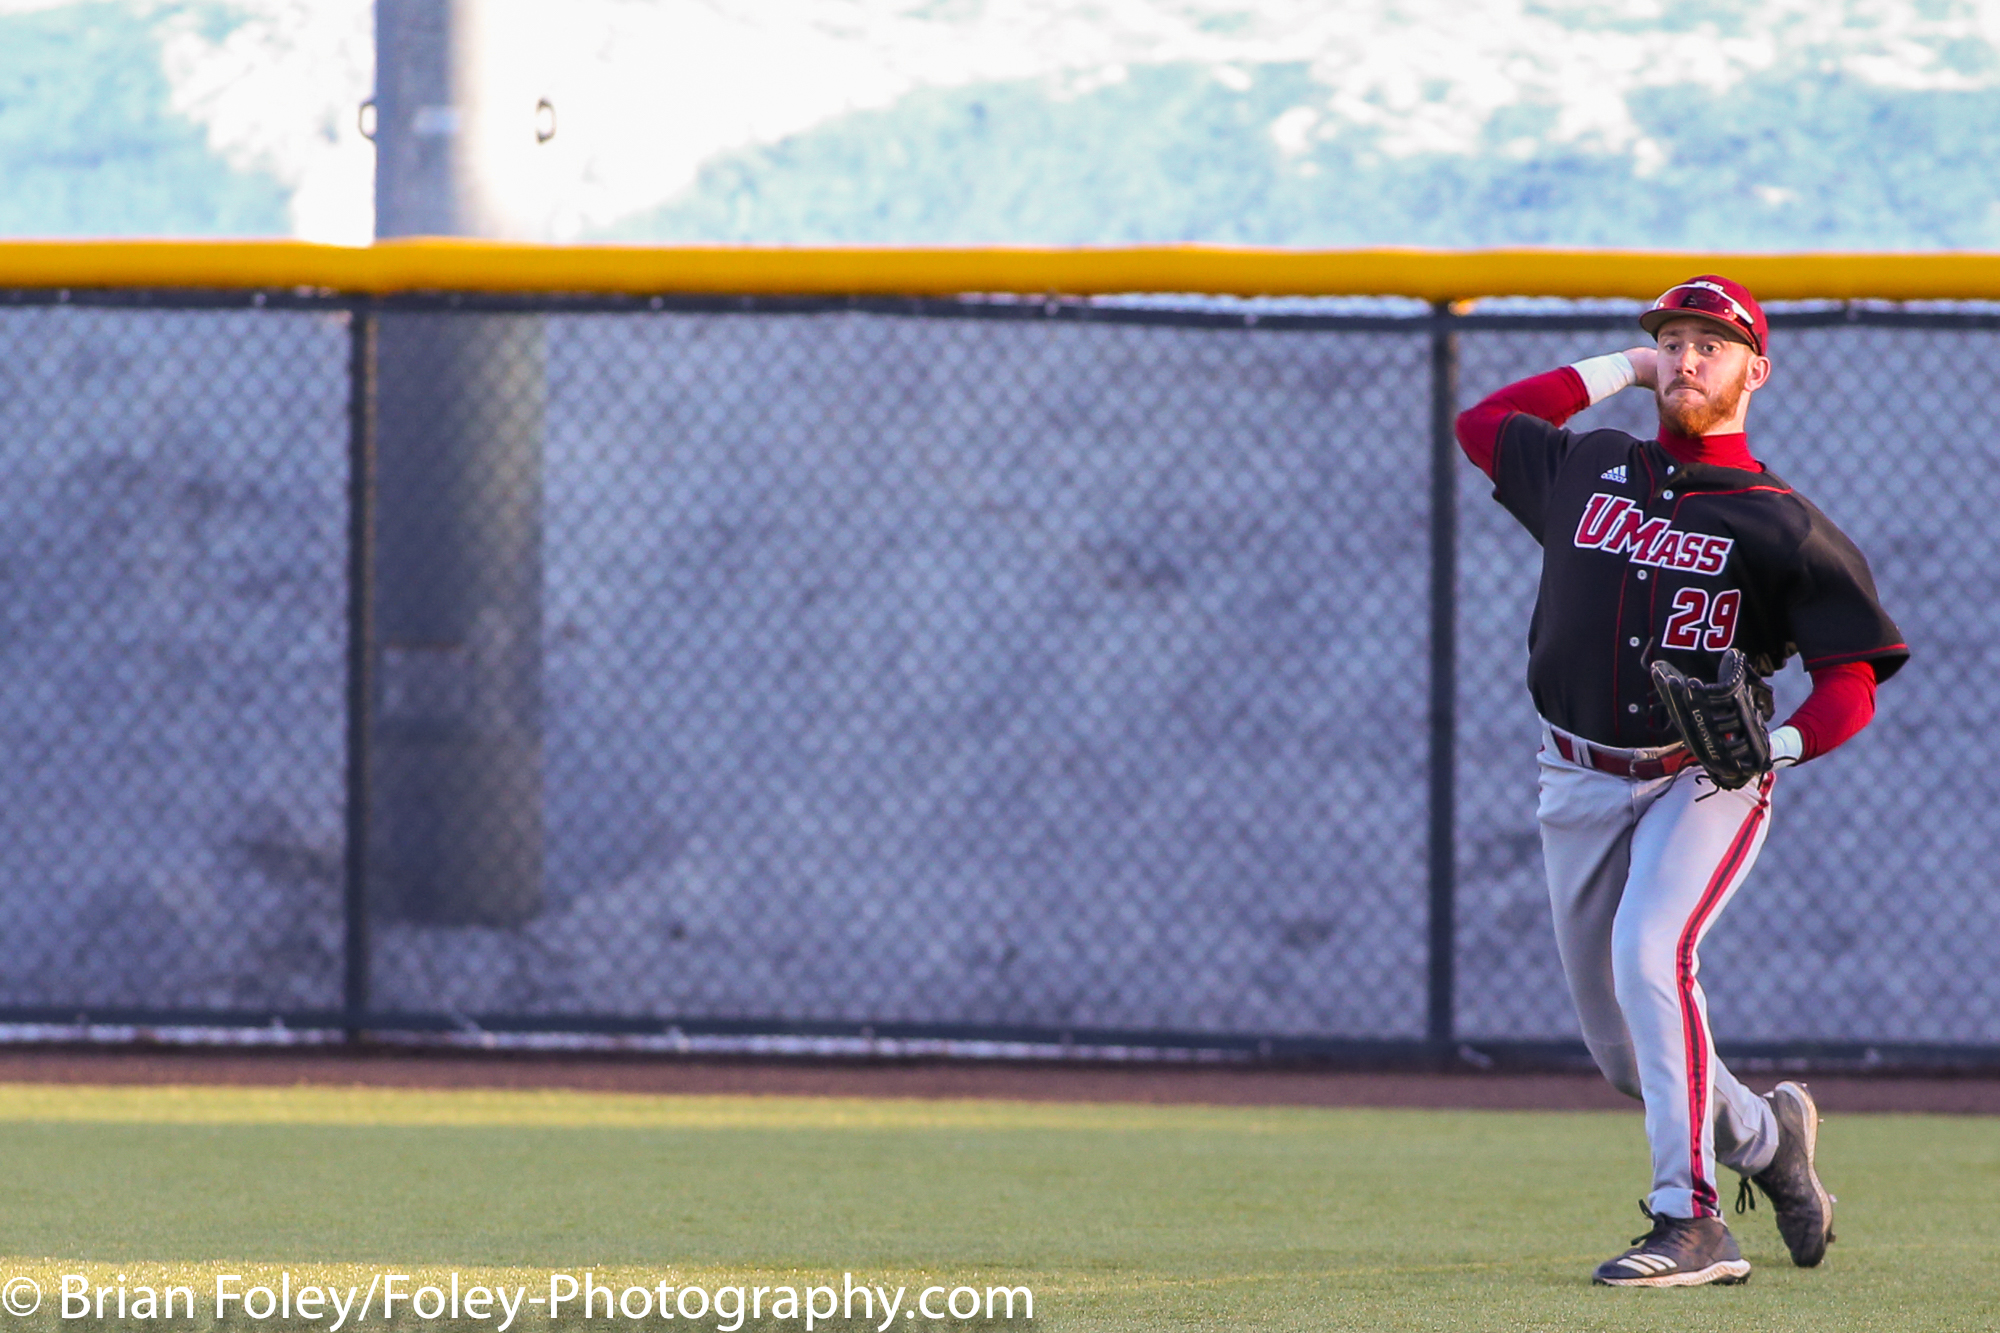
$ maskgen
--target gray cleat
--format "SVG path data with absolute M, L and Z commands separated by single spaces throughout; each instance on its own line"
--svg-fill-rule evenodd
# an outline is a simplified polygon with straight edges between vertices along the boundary
M 1755 1195 L 1749 1188 L 1753 1181 L 1771 1201 L 1780 1233 L 1796 1266 L 1817 1267 L 1835 1236 L 1833 1231 L 1834 1201 L 1816 1174 L 1815 1159 L 1819 1115 L 1813 1098 L 1805 1085 L 1786 1080 L 1767 1095 L 1780 1131 L 1779 1148 L 1767 1168 L 1744 1181 L 1736 1205 L 1738 1213 L 1755 1206 Z
M 1597 1267 L 1593 1280 L 1596 1285 L 1654 1287 L 1739 1284 L 1747 1281 L 1752 1266 L 1742 1258 L 1734 1238 L 1720 1217 L 1676 1218 L 1653 1214 L 1642 1201 L 1641 1208 L 1653 1223 L 1652 1231 L 1633 1240 L 1631 1249 Z

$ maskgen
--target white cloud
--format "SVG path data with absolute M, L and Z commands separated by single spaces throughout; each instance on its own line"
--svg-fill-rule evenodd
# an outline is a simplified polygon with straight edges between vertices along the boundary
M 1310 147 L 1314 130 L 1323 116 L 1321 111 L 1311 106 L 1298 106 L 1283 112 L 1271 125 L 1270 134 L 1279 151 L 1287 157 L 1295 157 L 1305 152 Z
M 1211 64 L 1232 88 L 1263 62 L 1306 63 L 1325 90 L 1319 121 L 1376 127 L 1388 153 L 1471 152 L 1496 112 L 1525 103 L 1547 108 L 1556 140 L 1657 160 L 1666 149 L 1642 141 L 1630 107 L 1654 89 L 1690 83 L 1719 91 L 1800 51 L 1870 82 L 1905 88 L 1961 87 L 1976 81 L 1943 58 L 1953 40 L 2000 46 L 2000 0 L 1939 7 L 1916 0 L 1763 0 L 1687 30 L 1669 30 L 1657 0 L 1257 0 L 963 0 L 514 0 L 523 74 L 557 105 L 561 130 L 516 192 L 546 197 L 547 230 L 563 236 L 654 206 L 689 185 L 703 161 L 737 148 L 776 141 L 846 112 L 886 106 L 913 90 L 1003 79 L 1050 78 L 1052 94 L 1087 88 L 1133 66 L 1181 61 Z M 294 228 L 303 237 L 366 240 L 373 153 L 354 129 L 355 109 L 373 82 L 369 0 L 235 0 L 248 21 L 220 43 L 187 25 L 174 32 L 166 61 L 179 106 L 208 126 L 213 143 L 234 162 L 268 168 L 295 188 Z M 0 0 L 0 8 L 23 8 L 36 0 Z M 1312 129 L 1303 119 L 1273 134 Z
M 369 0 L 238 0 L 246 20 L 219 42 L 207 38 L 190 16 L 169 21 L 163 57 L 175 109 L 206 126 L 211 143 L 234 167 L 269 171 L 292 190 L 293 234 L 312 240 L 365 243 L 372 234 L 373 150 L 359 132 L 358 109 L 373 84 L 373 28 Z

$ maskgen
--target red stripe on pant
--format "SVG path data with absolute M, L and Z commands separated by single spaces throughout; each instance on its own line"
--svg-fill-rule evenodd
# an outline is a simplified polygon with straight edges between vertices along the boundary
M 1721 1215 L 1716 1188 L 1703 1172 L 1701 1144 L 1707 1121 L 1707 1047 L 1704 1027 L 1695 998 L 1695 950 L 1705 925 L 1740 869 L 1768 808 L 1773 776 L 1767 773 L 1760 783 L 1759 799 L 1725 853 L 1682 933 L 1676 950 L 1676 981 L 1682 1010 L 1690 1121 L 1690 1169 L 1695 1217 Z

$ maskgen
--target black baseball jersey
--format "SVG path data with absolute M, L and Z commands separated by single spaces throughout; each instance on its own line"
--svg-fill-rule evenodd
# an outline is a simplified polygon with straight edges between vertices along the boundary
M 1578 434 L 1518 412 L 1500 430 L 1494 462 L 1495 496 L 1544 547 L 1543 571 L 1530 631 L 1529 687 L 1540 715 L 1559 728 L 1611 747 L 1667 745 L 1677 738 L 1654 699 L 1648 664 L 1656 656 L 1703 680 L 1716 680 L 1722 650 L 1736 647 L 1766 677 L 1797 652 L 1808 669 L 1868 660 L 1881 680 L 1893 674 L 1909 656 L 1900 632 L 1879 604 L 1869 565 L 1853 543 L 1810 502 L 1771 473 L 1676 462 L 1660 444 L 1610 429 Z

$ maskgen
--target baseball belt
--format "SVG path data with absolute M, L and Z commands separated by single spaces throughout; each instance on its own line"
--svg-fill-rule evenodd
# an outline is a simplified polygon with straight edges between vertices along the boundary
M 1666 777 L 1694 764 L 1696 759 L 1684 745 L 1678 745 L 1659 755 L 1636 757 L 1630 751 L 1608 750 L 1549 725 L 1548 732 L 1556 750 L 1566 761 L 1629 780 L 1648 780 Z

